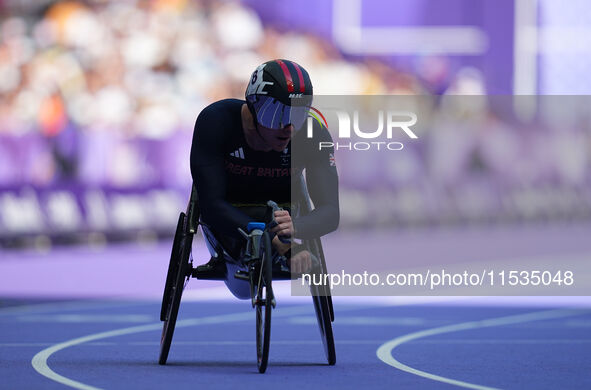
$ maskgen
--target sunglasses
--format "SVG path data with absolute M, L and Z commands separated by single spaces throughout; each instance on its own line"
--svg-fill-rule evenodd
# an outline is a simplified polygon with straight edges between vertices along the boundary
M 312 96 L 298 99 L 298 105 L 285 105 L 278 100 L 269 96 L 254 95 L 249 97 L 249 101 L 253 106 L 256 113 L 258 123 L 265 128 L 274 129 L 282 129 L 289 125 L 293 125 L 296 131 L 302 128 L 308 116 L 312 100 Z

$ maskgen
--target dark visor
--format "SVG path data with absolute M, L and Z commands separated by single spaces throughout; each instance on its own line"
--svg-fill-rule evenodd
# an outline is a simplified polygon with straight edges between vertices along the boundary
M 260 125 L 266 128 L 273 129 L 282 129 L 292 123 L 296 131 L 304 125 L 310 109 L 310 104 L 302 105 L 285 105 L 273 97 L 261 95 L 256 95 L 256 100 L 251 101 L 257 116 L 257 120 Z M 311 97 L 307 99 L 311 104 Z

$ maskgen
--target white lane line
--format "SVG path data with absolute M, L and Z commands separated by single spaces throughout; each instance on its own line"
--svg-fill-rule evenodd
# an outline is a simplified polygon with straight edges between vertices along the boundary
M 407 326 L 417 326 L 424 325 L 426 321 L 425 319 L 416 317 L 386 317 L 364 316 L 339 316 L 339 325 L 376 326 L 392 325 Z M 304 325 L 316 325 L 317 321 L 316 316 L 295 316 L 289 318 L 288 321 L 293 324 Z
M 28 314 L 35 314 L 39 312 L 43 312 L 77 310 L 93 310 L 99 308 L 112 308 L 132 306 L 145 306 L 153 303 L 154 302 L 134 301 L 125 302 L 113 301 L 82 300 L 78 300 L 74 301 L 52 302 L 45 303 L 28 304 L 12 306 L 0 307 L 0 317 L 9 315 Z
M 254 345 L 257 341 L 244 341 L 240 340 L 238 341 L 175 341 L 175 347 L 184 346 L 214 346 L 237 345 Z M 160 345 L 159 342 L 151 341 L 139 341 L 137 342 L 92 342 L 84 343 L 83 347 L 100 347 L 105 346 L 109 347 L 118 346 L 147 346 L 152 347 Z M 318 345 L 319 341 L 315 339 L 313 340 L 273 340 L 273 345 Z M 56 344 L 47 342 L 43 343 L 0 343 L 0 347 L 48 347 Z M 341 340 L 338 345 L 380 345 L 384 340 Z M 573 342 L 581 343 L 581 340 L 573 340 Z M 587 342 L 591 342 L 591 340 L 586 340 Z
M 51 315 L 28 315 L 17 317 L 16 320 L 23 322 L 42 322 L 73 323 L 148 323 L 158 320 L 154 315 L 105 315 L 83 314 L 53 314 Z
M 426 337 L 442 334 L 474 329 L 515 324 L 580 315 L 589 313 L 589 311 L 563 309 L 537 312 L 469 322 L 434 328 L 408 334 L 394 339 L 385 343 L 378 348 L 376 352 L 378 358 L 387 364 L 403 371 L 432 380 L 467 388 L 485 390 L 490 390 L 495 388 L 475 384 L 445 377 L 433 374 L 413 368 L 402 363 L 393 357 L 392 353 L 395 348 L 405 343 Z
M 52 343 L 46 342 L 44 343 L 40 342 L 38 343 L 0 343 L 0 347 L 45 347 L 54 345 L 56 343 Z M 118 345 L 117 343 L 109 342 L 97 342 L 93 343 L 89 343 L 85 344 L 87 346 L 113 346 Z
M 236 345 L 254 345 L 256 341 L 195 341 L 175 342 L 175 346 L 213 346 Z M 272 345 L 318 345 L 319 341 L 315 339 L 313 340 L 273 340 Z M 340 345 L 365 345 L 363 344 L 374 345 L 379 344 L 383 342 L 383 340 L 345 340 L 337 342 Z M 140 346 L 149 346 L 151 347 L 159 345 L 159 343 L 153 342 L 130 342 L 129 345 Z
M 55 353 L 64 349 L 92 341 L 142 332 L 160 330 L 162 329 L 162 323 L 154 323 L 97 333 L 77 338 L 53 345 L 41 351 L 34 356 L 32 360 L 32 366 L 38 373 L 54 381 L 76 389 L 87 390 L 94 390 L 101 389 L 71 379 L 56 373 L 48 365 L 48 359 Z M 175 328 L 201 325 L 227 323 L 237 322 L 251 320 L 254 318 L 254 312 L 250 312 L 195 318 L 178 321 Z M 310 307 L 303 307 L 286 308 L 273 313 L 277 317 L 302 314 L 310 311 Z
M 412 341 L 416 344 L 487 344 L 492 345 L 499 344 L 497 345 L 516 344 L 533 344 L 531 345 L 540 344 L 572 344 L 591 343 L 591 339 L 500 339 L 502 340 L 494 339 L 447 339 L 443 340 L 422 340 Z
M 40 343 L 0 343 L 0 347 L 43 347 L 52 345 L 55 343 L 46 343 L 48 342 L 43 343 L 39 342 Z
M 446 339 L 444 340 L 423 340 L 413 341 L 417 344 L 480 344 L 494 345 L 519 344 L 529 344 L 533 345 L 540 344 L 591 344 L 591 339 L 506 339 L 502 340 L 494 339 Z M 213 346 L 236 345 L 254 345 L 256 341 L 176 341 L 174 345 L 177 347 L 182 346 Z M 151 341 L 140 341 L 136 342 L 92 342 L 84 343 L 84 347 L 141 346 L 148 346 L 150 347 L 159 346 L 159 342 Z M 39 342 L 37 343 L 0 343 L 0 347 L 48 347 L 56 344 L 52 342 Z M 273 340 L 273 345 L 317 345 L 319 340 Z M 339 340 L 338 345 L 369 345 L 382 344 L 384 340 Z

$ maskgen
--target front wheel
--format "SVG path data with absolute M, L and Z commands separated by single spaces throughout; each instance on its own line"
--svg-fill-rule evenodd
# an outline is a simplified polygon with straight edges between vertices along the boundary
M 257 359 L 257 366 L 260 373 L 264 373 L 267 367 L 268 361 L 270 342 L 271 320 L 271 314 L 273 306 L 272 274 L 271 242 L 267 231 L 263 235 L 263 247 L 257 281 L 255 302 L 256 318 L 256 337 Z

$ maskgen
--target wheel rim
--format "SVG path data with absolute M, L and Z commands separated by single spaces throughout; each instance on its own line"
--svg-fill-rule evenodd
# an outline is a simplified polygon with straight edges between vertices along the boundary
M 272 279 L 270 240 L 268 234 L 264 233 L 264 239 L 265 249 L 259 271 L 258 281 L 256 289 L 257 293 L 256 298 L 256 324 L 257 356 L 257 365 L 260 373 L 264 373 L 267 367 L 269 352 L 272 302 L 272 289 L 271 287 Z
M 171 291 L 176 279 L 176 276 L 178 272 L 179 260 L 174 258 L 179 257 L 180 242 L 182 238 L 185 215 L 184 213 L 180 213 L 174 238 L 169 263 L 161 308 L 160 319 L 165 322 L 171 299 Z
M 187 272 L 189 265 L 190 252 L 192 240 L 192 236 L 186 236 L 181 240 L 180 251 L 181 251 L 178 266 L 178 271 L 171 289 L 166 316 L 161 337 L 159 363 L 161 365 L 166 364 L 173 336 L 183 290 L 187 276 Z
M 313 296 L 314 304 L 322 342 L 326 358 L 329 365 L 334 365 L 336 362 L 336 352 L 334 342 L 334 338 L 332 330 L 332 324 L 330 320 L 330 311 L 327 300 L 321 296 Z
M 256 317 L 257 335 L 256 339 L 257 347 L 257 364 L 260 369 L 260 365 L 261 367 L 263 356 L 263 325 L 262 312 L 262 308 L 257 302 L 256 309 Z

